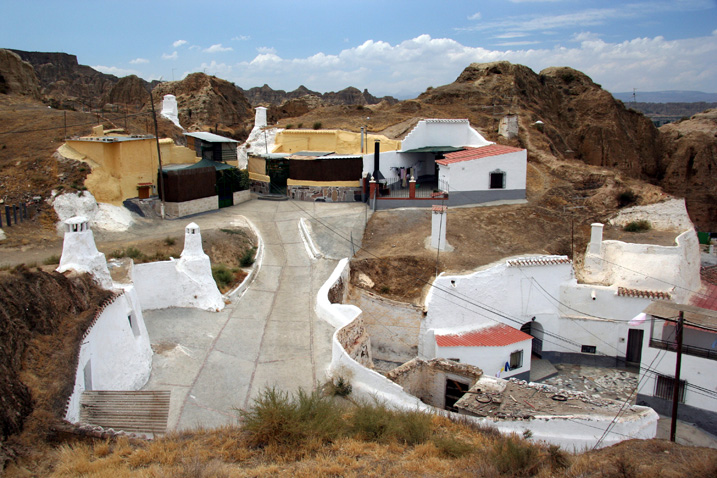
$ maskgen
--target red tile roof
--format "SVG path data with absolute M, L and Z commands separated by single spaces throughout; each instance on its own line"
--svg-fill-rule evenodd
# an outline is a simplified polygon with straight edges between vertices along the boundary
M 497 144 L 490 145 L 476 148 L 467 148 L 461 151 L 445 154 L 445 159 L 436 160 L 436 163 L 442 165 L 446 165 L 458 162 L 467 161 L 488 157 L 524 151 L 523 149 Z
M 470 346 L 504 346 L 531 339 L 531 336 L 519 330 L 504 324 L 498 324 L 478 330 L 454 335 L 435 335 L 436 342 L 439 347 Z
M 663 291 L 646 290 L 625 288 L 623 287 L 618 287 L 617 295 L 625 297 L 641 298 L 652 299 L 667 300 L 671 300 L 673 298 L 669 292 Z
M 693 294 L 689 301 L 689 304 L 698 307 L 715 311 L 717 311 L 717 286 L 703 281 L 701 289 L 697 293 Z
M 433 205 L 432 208 L 432 212 L 439 213 L 445 213 L 447 210 L 447 206 L 435 205 Z

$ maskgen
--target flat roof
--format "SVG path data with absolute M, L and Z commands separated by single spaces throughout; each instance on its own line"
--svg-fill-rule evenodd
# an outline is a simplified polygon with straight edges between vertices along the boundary
M 221 136 L 213 133 L 207 132 L 193 132 L 189 133 L 184 133 L 184 135 L 196 138 L 207 142 L 224 143 L 230 142 L 233 143 L 238 143 L 238 141 L 233 139 Z
M 152 135 L 132 135 L 128 136 L 89 136 L 70 138 L 65 141 L 80 141 L 89 142 L 112 143 L 143 140 L 152 139 L 156 138 Z
M 407 153 L 448 153 L 461 151 L 465 148 L 461 147 L 445 146 L 427 146 L 424 147 L 407 150 L 400 152 Z

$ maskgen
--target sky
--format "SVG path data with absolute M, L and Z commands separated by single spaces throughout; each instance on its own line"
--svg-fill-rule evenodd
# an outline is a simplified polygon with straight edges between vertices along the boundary
M 318 92 L 337 91 L 349 86 L 366 89 L 376 96 L 391 95 L 401 99 L 412 98 L 429 88 L 452 83 L 469 64 L 504 60 L 528 66 L 536 72 L 551 66 L 567 66 L 581 70 L 612 93 L 637 90 L 638 100 L 640 91 L 685 90 L 717 92 L 717 0 L 594 1 L 590 0 L 392 0 L 336 1 L 314 0 L 292 1 L 264 0 L 243 1 L 125 0 L 121 2 L 64 0 L 5 0 L 0 21 L 0 48 L 76 54 L 79 63 L 116 76 L 135 74 L 147 80 L 179 80 L 191 72 L 207 72 L 246 88 L 267 84 L 275 89 L 293 90 L 301 85 Z

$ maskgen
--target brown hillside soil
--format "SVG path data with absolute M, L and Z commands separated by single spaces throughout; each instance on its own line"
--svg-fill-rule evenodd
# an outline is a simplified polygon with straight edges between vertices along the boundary
M 374 292 L 399 300 L 405 300 L 420 304 L 428 282 L 441 272 L 457 273 L 470 271 L 511 256 L 526 254 L 565 254 L 580 262 L 589 240 L 591 222 L 604 222 L 618 210 L 617 195 L 627 189 L 634 191 L 640 198 L 638 202 L 651 203 L 665 196 L 658 188 L 589 166 L 564 165 L 551 170 L 543 164 L 529 163 L 527 190 L 528 203 L 523 204 L 454 208 L 448 209 L 446 241 L 454 250 L 439 252 L 426 248 L 426 241 L 431 235 L 431 212 L 427 209 L 414 209 L 379 211 L 373 214 L 364 233 L 362 248 L 356 255 L 352 264 L 352 271 L 365 273 L 375 282 Z M 615 231 L 622 239 L 661 243 L 673 241 L 674 235 L 670 233 L 626 233 Z

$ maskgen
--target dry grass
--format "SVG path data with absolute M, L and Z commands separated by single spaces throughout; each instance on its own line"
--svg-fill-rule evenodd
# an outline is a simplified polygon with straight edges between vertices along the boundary
M 382 424 L 410 421 L 405 412 L 394 412 L 372 403 L 348 408 L 316 393 L 292 398 L 268 390 L 255 407 L 247 411 L 258 421 L 245 429 L 229 426 L 218 429 L 176 433 L 151 441 L 132 441 L 126 438 L 67 443 L 50 452 L 52 467 L 47 469 L 49 476 L 60 477 L 261 477 L 265 476 L 308 477 L 377 477 L 390 476 L 459 477 L 470 476 L 493 477 L 519 476 L 552 477 L 637 477 L 717 476 L 717 450 L 686 447 L 656 440 L 632 441 L 594 452 L 572 455 L 550 446 L 528 442 L 517 436 L 503 436 L 488 428 L 473 426 L 465 421 L 454 421 L 439 415 L 425 415 L 426 433 L 413 443 L 396 435 L 382 435 L 373 440 L 350 426 L 356 419 L 356 411 L 368 407 Z M 266 412 L 280 410 L 284 422 L 277 431 L 277 440 L 267 436 L 257 440 L 257 427 L 267 423 L 270 428 L 277 426 L 276 415 L 266 421 Z M 5 476 L 38 476 L 31 469 L 27 475 L 10 466 Z M 331 425 L 312 415 L 318 410 L 333 417 Z M 326 435 L 305 433 L 311 430 L 328 430 L 331 426 L 335 431 Z M 299 426 L 304 433 L 294 433 Z

